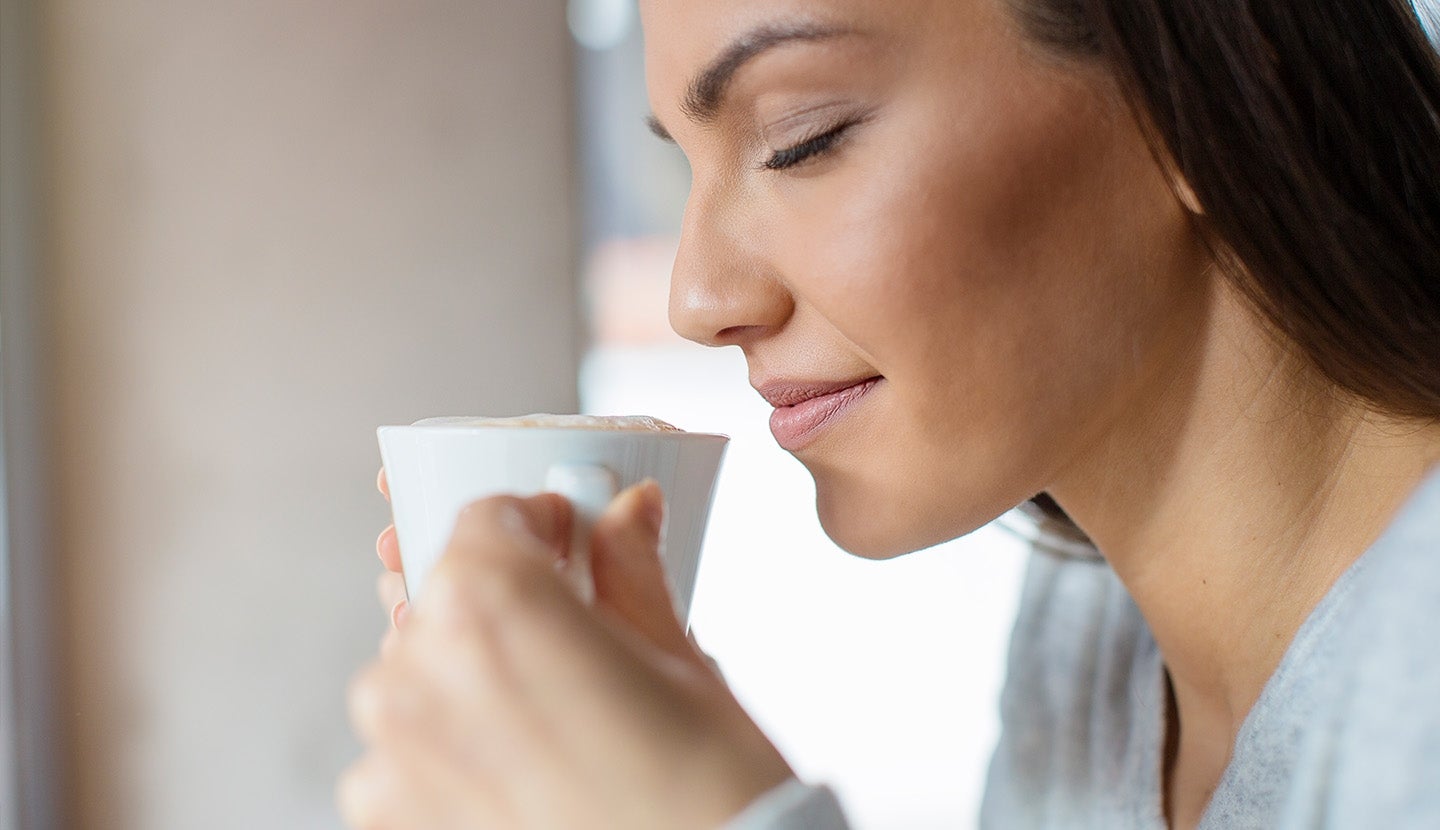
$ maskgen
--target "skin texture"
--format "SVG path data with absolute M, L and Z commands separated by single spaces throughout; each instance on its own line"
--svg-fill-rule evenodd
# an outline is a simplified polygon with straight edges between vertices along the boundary
M 671 293 L 671 324 L 690 340 L 744 349 L 756 387 L 773 378 L 836 380 L 881 375 L 885 380 L 798 456 L 816 477 L 818 514 L 831 538 L 853 553 L 877 558 L 906 552 L 965 534 L 1039 490 L 1085 440 L 1163 381 L 1159 374 L 1202 326 L 1208 259 L 1119 96 L 1099 73 L 1079 74 L 1030 53 L 997 3 L 792 3 L 790 15 L 772 3 L 654 3 L 644 6 L 650 41 L 648 73 L 654 111 L 690 158 L 694 176 Z M 687 81 L 729 37 L 776 19 L 817 20 L 856 34 L 776 47 L 742 68 L 712 124 L 693 124 L 679 108 Z M 853 114 L 862 117 L 830 153 L 788 171 L 760 169 L 769 154 Z
M 649 481 L 621 493 L 595 526 L 591 545 L 595 606 L 584 605 L 555 568 L 570 540 L 571 510 L 564 498 L 551 494 L 525 499 L 502 497 L 477 502 L 461 514 L 456 533 L 427 585 L 426 601 L 387 636 L 378 658 L 351 684 L 350 717 L 367 750 L 338 783 L 337 803 L 346 821 L 355 828 L 635 828 L 713 827 L 792 774 L 775 750 L 744 713 L 674 615 L 656 551 L 663 508 L 659 487 Z M 382 560 L 398 579 L 399 562 L 392 529 L 377 544 Z M 393 579 L 382 584 L 382 592 L 393 591 Z
M 754 385 L 883 379 L 795 453 L 815 477 L 818 515 L 835 542 L 861 556 L 890 557 L 967 533 L 1039 491 L 1049 491 L 1099 546 L 1139 604 L 1161 647 L 1174 691 L 1164 800 L 1173 826 L 1194 826 L 1227 762 L 1237 730 L 1303 619 L 1337 577 L 1374 539 L 1440 454 L 1440 426 L 1388 419 L 1329 387 L 1230 289 L 1193 233 L 1190 212 L 1204 208 L 1151 149 L 1103 68 L 1068 64 L 1027 43 L 999 0 L 651 0 L 642 3 L 649 93 L 657 125 L 687 154 L 694 176 L 672 283 L 671 325 L 696 342 L 743 349 Z M 643 494 L 626 493 L 597 532 L 597 607 L 580 605 L 548 564 L 565 508 L 552 502 L 486 502 L 475 506 L 431 580 L 441 600 L 412 614 L 395 605 L 398 629 L 352 691 L 354 718 L 369 752 L 341 783 L 340 805 L 354 827 L 710 827 L 790 773 L 684 636 L 663 592 Z M 694 81 L 736 42 L 756 43 L 756 33 L 806 33 L 748 56 L 702 108 Z M 400 568 L 392 531 L 376 543 L 388 569 Z M 795 164 L 796 150 L 829 133 L 826 149 Z M 527 516 L 528 538 L 502 518 L 511 507 Z M 636 718 L 636 696 L 658 714 Z
M 1240 299 L 1193 234 L 1190 215 L 1204 206 L 1152 151 L 1104 68 L 1067 63 L 1027 43 L 1000 2 L 810 2 L 657 0 L 644 4 L 651 100 L 657 120 L 691 160 L 693 183 L 672 283 L 671 324 L 694 341 L 743 349 L 756 387 L 778 377 L 833 381 L 882 375 L 885 380 L 796 455 L 814 475 L 820 519 L 837 544 L 865 557 L 902 553 L 968 532 L 1038 491 L 1049 491 L 1100 546 L 1144 611 L 1165 656 L 1175 694 L 1166 800 L 1175 827 L 1196 824 L 1227 762 L 1239 726 L 1302 621 L 1342 571 L 1371 543 L 1440 453 L 1437 426 L 1387 419 L 1332 389 Z M 779 24 L 853 33 L 776 45 L 742 66 L 712 118 L 696 120 L 684 105 L 692 78 L 736 37 Z M 858 114 L 860 121 L 824 154 L 782 172 L 764 168 L 766 157 Z

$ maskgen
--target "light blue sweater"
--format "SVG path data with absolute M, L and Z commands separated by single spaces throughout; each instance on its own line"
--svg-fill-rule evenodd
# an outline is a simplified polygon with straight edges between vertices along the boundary
M 1303 624 L 1242 726 L 1229 764 L 1201 822 L 1202 830 L 1330 828 L 1440 829 L 1440 474 L 1437 470 L 1420 486 L 1381 538 L 1339 579 Z M 988 829 L 1099 828 L 1106 830 L 1160 830 L 1165 827 L 1161 797 L 1161 756 L 1165 732 L 1165 677 L 1158 649 L 1133 601 L 1103 560 L 1051 552 L 1057 546 L 1042 536 L 1026 575 L 1002 701 L 1002 735 L 992 763 L 980 824 Z M 831 791 L 791 781 L 762 798 L 726 827 L 731 830 L 838 830 L 847 826 Z

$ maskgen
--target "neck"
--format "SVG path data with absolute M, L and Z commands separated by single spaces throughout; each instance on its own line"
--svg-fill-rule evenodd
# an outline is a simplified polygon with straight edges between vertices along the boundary
M 1231 288 L 1220 286 L 1193 345 L 1169 363 L 1087 449 L 1062 470 L 1049 491 L 1100 548 L 1137 603 L 1155 637 L 1171 679 L 1180 729 L 1171 744 L 1219 777 L 1240 726 L 1303 621 L 1343 571 L 1370 546 L 1440 455 L 1440 426 L 1390 420 L 1329 389 L 1304 362 L 1279 345 Z

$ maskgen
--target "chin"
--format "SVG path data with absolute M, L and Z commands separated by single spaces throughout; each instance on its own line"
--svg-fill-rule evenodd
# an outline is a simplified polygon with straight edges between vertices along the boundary
M 854 521 L 838 521 L 821 511 L 820 516 L 821 525 L 827 536 L 840 548 L 851 555 L 872 560 L 883 560 L 893 558 L 922 549 L 901 543 L 892 534 L 888 534 L 873 527 L 861 527 Z
M 835 470 L 812 471 L 816 487 L 816 509 L 819 520 L 828 537 L 839 547 L 852 555 L 873 560 L 890 559 L 962 537 L 982 527 L 1011 508 L 1014 504 L 1003 498 L 996 499 L 979 490 L 972 491 L 973 498 L 964 498 L 965 487 L 946 488 L 953 495 L 940 504 L 921 493 L 906 492 L 892 484 L 843 474 Z
M 838 547 L 855 556 L 873 560 L 889 559 L 925 549 L 963 536 L 986 524 L 989 520 L 953 523 L 954 517 L 942 517 L 951 520 L 942 527 L 937 527 L 933 516 L 927 521 L 920 520 L 901 504 L 888 504 L 888 499 L 878 498 L 858 499 L 838 498 L 817 487 L 816 509 L 822 527 L 827 535 Z

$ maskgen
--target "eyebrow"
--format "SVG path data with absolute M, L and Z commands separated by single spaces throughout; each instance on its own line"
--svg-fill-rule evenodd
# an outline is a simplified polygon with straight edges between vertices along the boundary
M 768 24 L 749 31 L 735 40 L 702 71 L 692 79 L 680 108 L 692 122 L 703 124 L 713 121 L 722 103 L 730 82 L 741 67 L 764 52 L 780 45 L 795 42 L 811 42 L 851 34 L 853 30 L 812 23 L 793 24 Z M 654 114 L 646 118 L 647 127 L 662 140 L 673 142 L 673 138 Z

